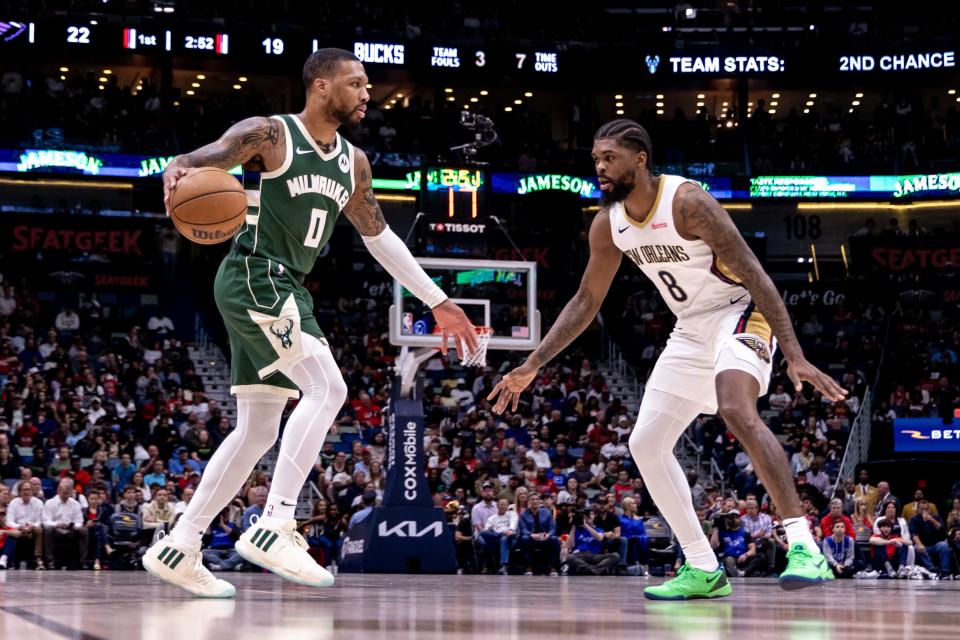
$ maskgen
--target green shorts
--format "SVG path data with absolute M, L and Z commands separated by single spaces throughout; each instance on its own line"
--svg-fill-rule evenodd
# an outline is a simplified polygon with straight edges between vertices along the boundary
M 265 392 L 295 398 L 299 397 L 298 387 L 278 370 L 304 357 L 303 332 L 327 343 L 313 313 L 313 301 L 308 291 L 283 265 L 265 258 L 242 255 L 233 249 L 222 261 L 214 282 L 214 298 L 228 331 L 231 353 L 231 393 L 235 395 L 239 392 Z

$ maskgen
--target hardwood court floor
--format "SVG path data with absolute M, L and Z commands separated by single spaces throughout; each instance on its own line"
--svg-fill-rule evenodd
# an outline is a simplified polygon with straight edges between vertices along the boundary
M 722 600 L 676 603 L 647 601 L 641 597 L 641 588 L 660 579 L 588 577 L 338 575 L 336 587 L 320 590 L 294 585 L 268 574 L 220 574 L 234 583 L 239 591 L 235 600 L 200 600 L 140 572 L 42 572 L 10 571 L 0 573 L 0 638 L 14 640 L 74 639 L 79 640 L 331 640 L 404 638 L 455 639 L 466 638 L 501 639 L 615 638 L 758 639 L 801 640 L 850 638 L 923 640 L 960 637 L 960 582 L 845 581 L 791 593 L 781 591 L 772 579 L 734 580 L 734 596 Z

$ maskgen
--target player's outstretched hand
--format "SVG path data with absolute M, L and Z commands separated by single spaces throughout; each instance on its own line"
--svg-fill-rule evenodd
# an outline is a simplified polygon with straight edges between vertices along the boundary
M 492 411 L 497 414 L 503 413 L 508 405 L 512 405 L 511 410 L 517 411 L 520 395 L 533 380 L 537 373 L 537 369 L 524 363 L 503 377 L 496 385 L 486 399 L 493 401 L 499 393 L 499 397 Z
M 794 386 L 796 392 L 800 392 L 804 381 L 809 382 L 826 397 L 834 401 L 840 401 L 844 400 L 848 392 L 842 387 L 829 375 L 821 371 L 804 358 L 788 362 L 787 374 Z
M 195 170 L 191 168 L 168 168 L 163 175 L 163 183 L 164 203 L 167 217 L 170 217 L 170 200 L 179 182 L 185 177 Z
M 475 328 L 464 312 L 459 306 L 447 299 L 432 310 L 436 322 L 442 332 L 441 354 L 446 355 L 448 351 L 447 343 L 450 336 L 454 337 L 457 350 L 461 356 L 477 351 L 478 343 Z

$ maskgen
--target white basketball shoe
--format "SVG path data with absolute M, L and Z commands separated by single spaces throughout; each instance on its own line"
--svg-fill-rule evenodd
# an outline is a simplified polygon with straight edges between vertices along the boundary
M 202 564 L 202 556 L 199 547 L 190 548 L 174 544 L 168 536 L 153 544 L 142 558 L 142 564 L 147 571 L 156 577 L 168 583 L 182 588 L 196 596 L 206 598 L 232 598 L 237 590 L 232 584 L 217 578 Z
M 278 522 L 271 518 L 261 518 L 254 523 L 240 538 L 236 543 L 235 548 L 238 554 L 250 563 L 263 567 L 284 578 L 301 585 L 317 587 L 326 587 L 334 584 L 334 576 L 314 560 L 307 551 L 308 545 L 302 536 L 296 530 L 296 521 L 292 519 Z

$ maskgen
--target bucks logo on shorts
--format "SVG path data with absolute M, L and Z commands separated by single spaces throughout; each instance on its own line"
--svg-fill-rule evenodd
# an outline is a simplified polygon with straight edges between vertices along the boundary
M 271 315 L 248 309 L 247 312 L 250 318 L 261 330 L 270 342 L 278 358 L 277 362 L 285 362 L 298 359 L 302 356 L 302 346 L 300 338 L 301 328 L 301 319 L 296 300 L 291 293 L 286 299 L 277 316 Z
M 291 318 L 287 318 L 284 322 L 278 321 L 271 324 L 269 328 L 270 333 L 279 339 L 281 347 L 288 350 L 292 345 L 292 341 L 290 337 L 294 327 L 294 322 Z M 283 326 L 278 329 L 278 325 L 283 325 Z

